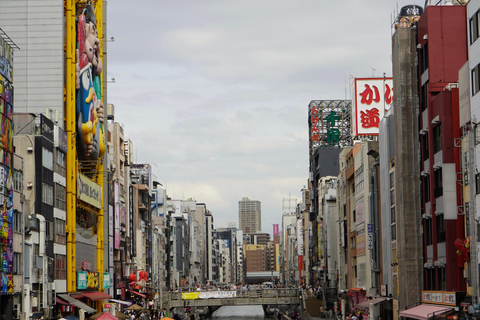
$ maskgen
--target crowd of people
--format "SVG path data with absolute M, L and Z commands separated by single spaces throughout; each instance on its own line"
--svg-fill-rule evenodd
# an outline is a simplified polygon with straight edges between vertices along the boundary
M 166 309 L 154 310 L 149 309 L 147 310 L 126 310 L 122 313 L 130 317 L 130 320 L 155 320 L 162 319 L 168 316 L 168 313 Z

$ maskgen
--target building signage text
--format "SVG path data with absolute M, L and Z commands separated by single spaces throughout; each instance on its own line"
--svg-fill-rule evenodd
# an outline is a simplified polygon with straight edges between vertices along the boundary
M 78 183 L 77 198 L 97 208 L 102 209 L 102 187 L 87 177 L 79 173 L 78 178 Z

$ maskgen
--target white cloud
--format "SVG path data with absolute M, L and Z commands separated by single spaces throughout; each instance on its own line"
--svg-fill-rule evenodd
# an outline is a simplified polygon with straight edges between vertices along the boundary
M 299 197 L 308 176 L 308 139 L 307 106 L 312 99 L 349 99 L 348 79 L 350 74 L 359 77 L 391 75 L 391 18 L 397 2 L 380 0 L 316 1 L 272 0 L 222 1 L 218 0 L 192 1 L 141 0 L 136 2 L 117 0 L 108 3 L 108 37 L 115 36 L 115 42 L 108 44 L 107 78 L 115 77 L 115 84 L 109 84 L 108 98 L 116 107 L 116 121 L 125 124 L 125 135 L 134 142 L 134 154 L 138 162 L 156 163 L 155 175 L 170 190 L 174 184 L 178 196 L 192 197 L 207 204 L 219 224 L 238 220 L 238 201 L 245 196 L 262 201 L 264 230 L 271 233 L 271 223 L 281 223 L 282 199 L 290 196 Z M 398 6 L 415 3 L 423 6 L 423 2 L 400 0 Z

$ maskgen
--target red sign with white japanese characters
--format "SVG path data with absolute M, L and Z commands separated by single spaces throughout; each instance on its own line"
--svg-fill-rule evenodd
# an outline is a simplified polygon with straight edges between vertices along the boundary
M 379 135 L 379 125 L 385 114 L 389 110 L 393 100 L 393 82 L 392 78 L 355 78 L 354 117 L 354 129 L 353 131 L 356 136 L 367 135 Z

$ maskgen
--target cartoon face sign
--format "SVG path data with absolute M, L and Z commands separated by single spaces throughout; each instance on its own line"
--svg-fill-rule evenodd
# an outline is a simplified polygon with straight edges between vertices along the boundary
M 76 78 L 77 99 L 76 104 L 77 128 L 77 147 L 79 159 L 88 159 L 95 160 L 102 156 L 105 152 L 106 144 L 103 125 L 104 121 L 103 103 L 101 99 L 101 92 L 100 75 L 103 69 L 103 65 L 99 56 L 100 48 L 100 43 L 96 26 L 96 20 L 94 10 L 92 5 L 88 4 L 83 13 L 78 17 L 77 34 L 78 51 L 77 55 Z
M 398 21 L 396 25 L 396 28 L 404 28 L 415 27 L 417 22 L 420 18 L 423 12 L 423 8 L 417 5 L 409 5 L 402 7 L 402 8 L 398 17 Z

